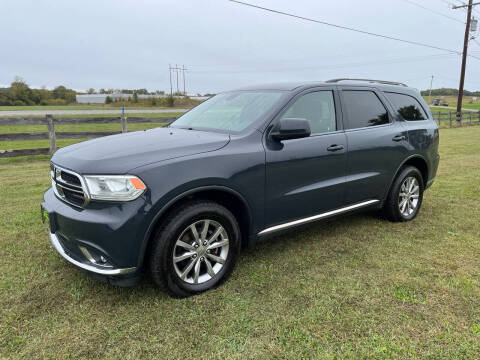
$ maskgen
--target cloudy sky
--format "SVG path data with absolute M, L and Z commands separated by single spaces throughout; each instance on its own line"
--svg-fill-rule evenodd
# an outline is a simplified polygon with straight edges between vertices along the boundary
M 168 64 L 185 65 L 187 89 L 189 93 L 217 92 L 246 85 L 269 82 L 322 80 L 339 77 L 364 77 L 402 81 L 421 89 L 428 88 L 431 74 L 435 76 L 434 87 L 458 87 L 461 56 L 442 51 L 369 36 L 266 12 L 224 0 L 81 0 L 2 0 L 0 15 L 0 85 L 9 84 L 16 75 L 23 77 L 30 85 L 52 87 L 61 83 L 74 89 L 101 88 L 141 88 L 170 90 Z M 244 0 L 253 4 L 345 26 L 460 51 L 463 43 L 465 11 L 450 9 L 447 3 L 459 0 L 296 0 Z M 469 58 L 467 65 L 466 89 L 480 89 L 480 59 Z M 480 37 L 469 46 L 473 55 L 480 57 Z M 416 3 L 454 19 L 447 18 L 411 4 Z

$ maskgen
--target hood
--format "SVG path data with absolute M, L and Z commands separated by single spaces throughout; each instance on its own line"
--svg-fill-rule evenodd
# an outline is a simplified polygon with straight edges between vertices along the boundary
M 124 174 L 137 167 L 160 161 L 217 150 L 226 145 L 230 139 L 228 134 L 173 128 L 156 128 L 150 130 L 140 131 L 104 137 L 79 143 L 59 149 L 52 157 L 52 162 L 62 167 L 84 174 Z

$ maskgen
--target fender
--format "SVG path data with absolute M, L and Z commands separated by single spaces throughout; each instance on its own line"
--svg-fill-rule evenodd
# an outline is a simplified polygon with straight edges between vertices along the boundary
M 389 184 L 388 190 L 386 193 L 386 194 L 382 200 L 382 207 L 385 200 L 389 193 L 395 179 L 400 171 L 400 170 L 405 164 L 407 162 L 412 159 L 417 158 L 418 158 L 424 161 L 427 167 L 427 177 L 428 175 L 428 163 L 424 157 L 422 155 L 418 154 L 415 154 L 411 155 L 405 159 L 403 161 L 398 167 L 396 171 Z M 425 183 L 424 186 L 426 185 Z
M 202 186 L 188 190 L 176 196 L 171 199 L 157 212 L 149 225 L 142 242 L 138 264 L 138 269 L 143 265 L 145 254 L 149 239 L 154 228 L 159 218 L 165 214 L 170 207 L 179 201 L 187 196 L 203 191 L 210 190 L 218 190 L 227 192 L 233 195 L 241 201 L 244 205 L 247 210 L 247 213 L 249 221 L 249 236 L 251 232 L 252 223 L 252 219 L 251 210 L 250 206 L 243 196 L 238 192 L 226 186 L 216 185 L 211 185 L 207 186 Z

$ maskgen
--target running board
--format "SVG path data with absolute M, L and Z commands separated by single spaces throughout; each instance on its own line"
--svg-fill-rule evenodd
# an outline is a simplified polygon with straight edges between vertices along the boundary
M 366 201 L 345 207 L 327 212 L 304 218 L 282 224 L 267 228 L 258 233 L 259 236 L 267 234 L 276 231 L 299 225 L 310 222 L 320 219 L 339 214 L 353 210 L 359 208 L 374 204 L 380 201 L 376 199 L 372 200 Z

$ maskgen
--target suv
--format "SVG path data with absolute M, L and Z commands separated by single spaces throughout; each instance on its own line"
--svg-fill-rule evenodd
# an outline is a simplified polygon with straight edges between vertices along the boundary
M 406 221 L 414 219 L 420 208 L 424 191 L 434 180 L 439 160 L 438 150 L 439 132 L 428 106 L 417 91 L 402 84 L 382 81 L 350 79 L 334 79 L 326 82 L 257 86 L 219 94 L 197 106 L 166 127 L 99 138 L 59 149 L 51 159 L 52 187 L 45 192 L 41 215 L 49 230 L 52 244 L 66 260 L 95 277 L 114 284 L 125 286 L 137 283 L 144 269 L 149 271 L 155 284 L 180 297 L 196 294 L 218 285 L 231 274 L 242 247 L 261 238 L 314 221 L 362 209 L 382 209 L 390 221 Z

